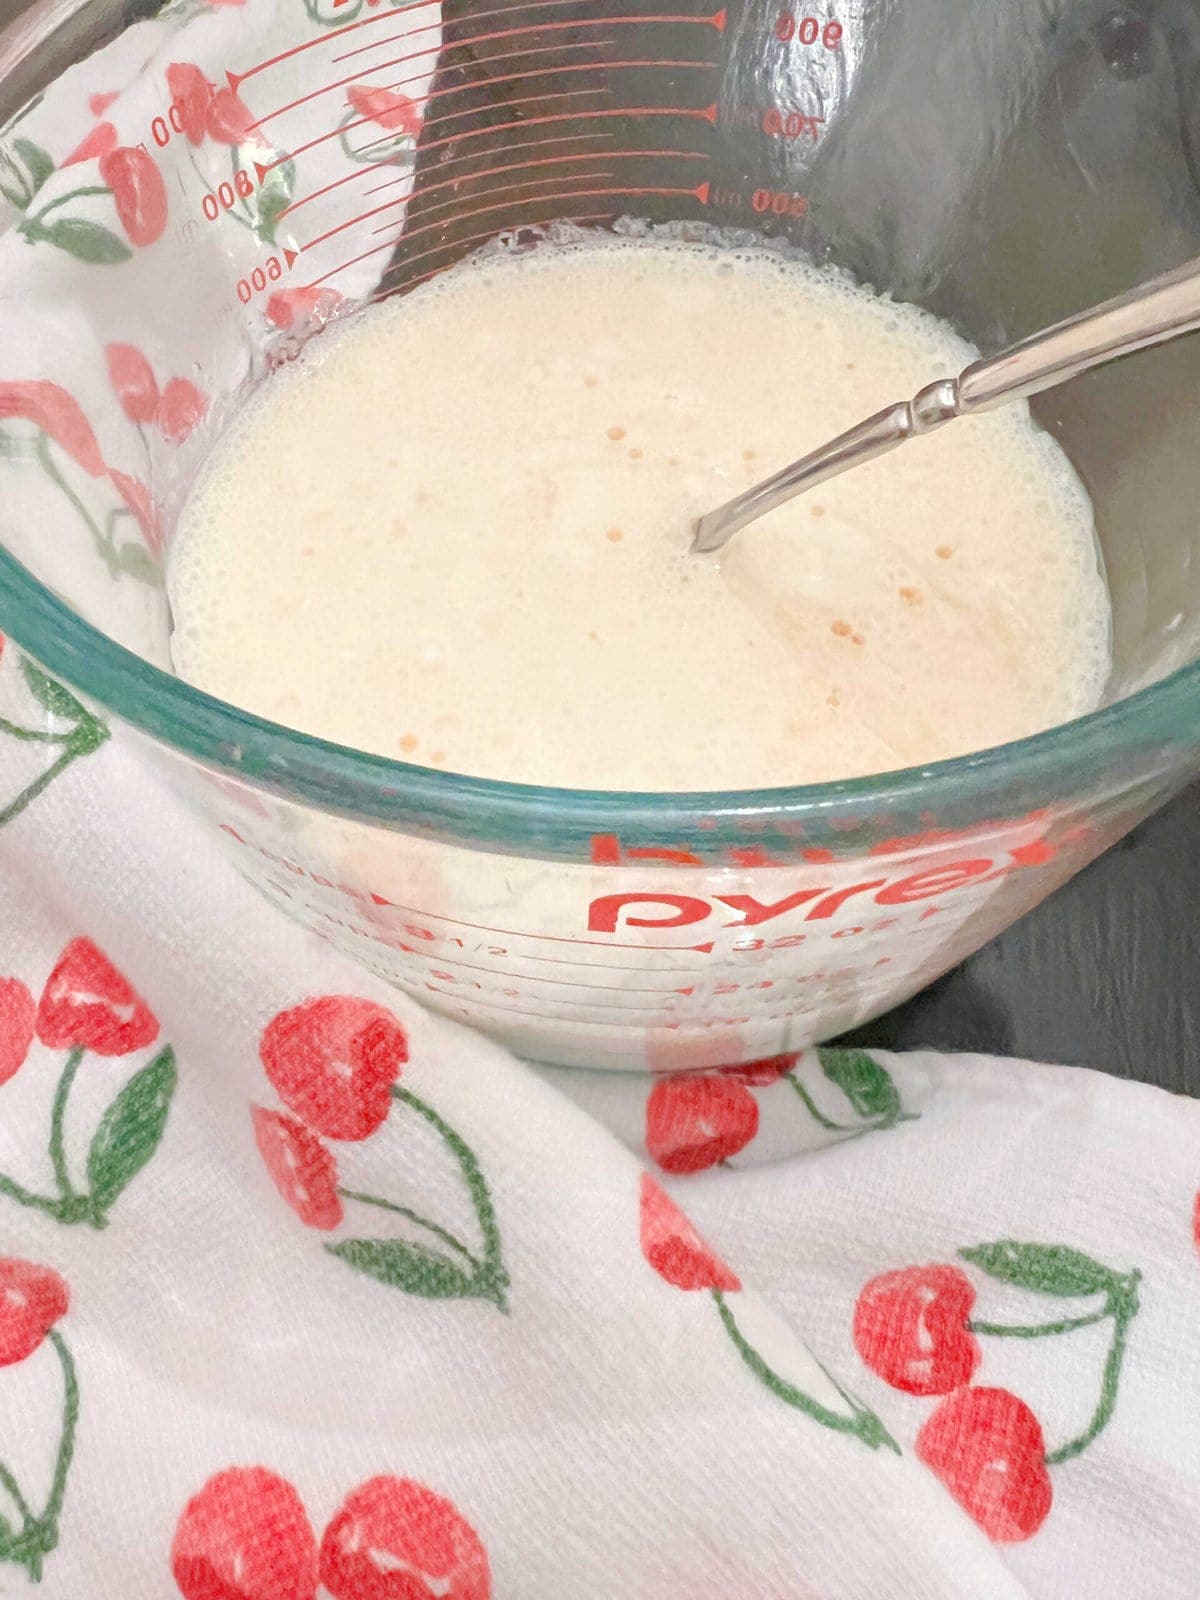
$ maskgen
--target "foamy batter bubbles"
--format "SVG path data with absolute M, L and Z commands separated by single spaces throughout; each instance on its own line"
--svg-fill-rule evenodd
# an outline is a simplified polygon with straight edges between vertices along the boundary
M 871 412 L 965 366 L 977 352 L 928 314 L 855 288 L 845 278 L 772 255 L 666 243 L 599 242 L 476 260 L 347 321 L 273 378 L 230 428 L 185 509 L 172 553 L 173 656 L 181 676 L 229 701 L 319 736 L 424 765 L 526 782 L 621 789 L 714 789 L 821 781 L 928 762 L 1018 738 L 1087 711 L 1099 701 L 1109 666 L 1109 612 L 1087 495 L 1059 449 L 1020 406 L 957 424 L 808 494 L 738 535 L 718 558 L 688 554 L 693 518 Z

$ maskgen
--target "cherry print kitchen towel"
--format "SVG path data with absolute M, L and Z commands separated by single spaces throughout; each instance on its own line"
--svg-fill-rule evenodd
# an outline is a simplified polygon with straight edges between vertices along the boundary
M 1161 1092 L 1085 1072 L 990 1060 L 819 1049 L 690 1078 L 536 1071 L 383 986 L 260 902 L 118 738 L 92 738 L 40 788 L 18 729 L 78 715 L 46 682 L 33 697 L 18 648 L 0 655 L 0 883 L 0 1592 L 71 1600 L 559 1600 L 564 1595 L 622 1600 L 931 1600 L 1192 1597 L 1200 1586 L 1200 1244 L 1200 1108 Z

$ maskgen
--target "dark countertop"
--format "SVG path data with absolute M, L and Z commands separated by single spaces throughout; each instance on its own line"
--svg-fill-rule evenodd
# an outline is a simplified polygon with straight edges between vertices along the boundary
M 1200 1096 L 1200 784 L 1195 784 L 1023 919 L 913 1000 L 846 1036 L 853 1042 L 897 1049 L 921 1047 L 988 1052 L 1096 1068 Z

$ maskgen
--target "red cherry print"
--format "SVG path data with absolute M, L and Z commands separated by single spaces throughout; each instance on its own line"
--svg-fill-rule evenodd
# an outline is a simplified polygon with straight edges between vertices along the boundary
M 165 230 L 168 212 L 166 187 L 158 167 L 145 149 L 134 147 L 119 147 L 101 158 L 100 173 L 102 180 L 112 191 L 119 219 L 130 241 L 135 247 L 144 248 L 156 242 Z
M 102 476 L 106 469 L 95 435 L 76 401 L 58 385 L 45 381 L 0 383 L 0 421 L 11 418 L 27 420 L 39 427 L 93 477 Z
M 297 288 L 278 291 L 269 298 L 266 307 L 267 318 L 275 327 L 289 329 L 310 319 L 326 320 L 345 298 L 340 292 L 328 287 L 303 286 Z
M 99 158 L 107 154 L 117 146 L 118 136 L 115 126 L 109 122 L 101 122 L 96 125 L 83 140 L 61 164 L 65 168 Z
M 49 1330 L 68 1310 L 69 1297 L 66 1283 L 57 1273 L 48 1268 L 15 1258 L 0 1258 L 0 1367 L 16 1364 L 24 1360 L 36 1350 Z
M 183 444 L 206 414 L 209 401 L 194 384 L 184 378 L 175 378 L 168 383 L 163 391 L 157 413 L 158 424 L 165 436 L 175 444 Z
M 953 1265 L 930 1265 L 881 1274 L 865 1285 L 858 1298 L 853 1319 L 853 1339 L 862 1360 L 891 1386 L 912 1394 L 926 1396 L 948 1394 L 970 1382 L 981 1359 L 980 1347 L 967 1325 L 976 1294 L 968 1277 Z
M 136 347 L 127 344 L 113 343 L 106 346 L 105 353 L 110 381 L 125 415 L 130 421 L 140 424 L 154 423 L 160 398 L 156 377 L 148 360 Z
M 758 1129 L 759 1111 L 754 1096 L 742 1084 L 723 1077 L 692 1076 L 660 1079 L 647 1098 L 645 1144 L 650 1157 L 664 1170 L 676 1174 L 692 1173 L 708 1168 L 740 1151 L 753 1139 Z
M 417 106 L 407 95 L 384 88 L 371 88 L 361 85 L 353 85 L 348 91 L 348 101 L 358 115 L 374 121 L 387 131 L 414 134 L 421 128 L 422 116 Z
M 1046 1519 L 1052 1503 L 1052 1485 L 1045 1463 L 1045 1443 L 1041 1427 L 1033 1411 L 1015 1395 L 1001 1388 L 963 1388 L 939 1405 L 917 1435 L 916 1454 L 994 1542 L 1020 1542 L 1032 1536 Z
M 23 1064 L 33 1039 L 36 1008 L 31 992 L 23 982 L 14 978 L 0 979 L 0 1086 L 9 1081 Z
M 107 93 L 94 93 L 89 97 L 88 106 L 92 116 L 100 118 L 120 96 L 116 91 Z
M 210 104 L 207 121 L 207 131 L 214 140 L 231 145 L 241 144 L 250 132 L 254 117 L 235 91 L 227 87 L 215 91 Z
M 741 1287 L 740 1281 L 727 1265 L 712 1251 L 688 1219 L 648 1174 L 641 1174 L 640 1243 L 645 1259 L 668 1283 L 685 1290 L 702 1289 L 736 1291 Z
M 91 940 L 79 937 L 67 945 L 47 981 L 38 1006 L 36 1032 L 42 1043 L 53 1049 L 84 1048 L 102 1056 L 121 1056 L 151 1044 L 158 1035 L 159 1022 L 136 992 Z
M 132 512 L 140 527 L 150 551 L 156 555 L 161 554 L 164 542 L 159 516 L 148 487 L 138 479 L 113 470 L 109 472 L 109 479 L 117 489 L 126 505 Z
M 798 1052 L 775 1056 L 737 1065 L 724 1066 L 720 1070 L 722 1075 L 740 1083 L 756 1087 L 766 1087 L 776 1082 L 793 1070 L 800 1057 Z
M 335 1229 L 343 1219 L 342 1201 L 337 1192 L 338 1174 L 334 1157 L 317 1138 L 296 1119 L 280 1112 L 252 1106 L 251 1112 L 256 1143 L 278 1192 L 306 1225 L 324 1231 Z
M 172 1573 L 184 1600 L 316 1600 L 318 1557 L 316 1539 L 300 1497 L 288 1481 L 262 1467 L 234 1467 L 214 1475 L 187 1504 L 178 1522 L 171 1550 Z
M 326 996 L 309 1000 L 278 1014 L 263 1032 L 259 1050 L 268 1078 L 289 1108 L 311 1128 L 328 1138 L 354 1141 L 369 1138 L 387 1118 L 391 1103 L 390 1090 L 407 1058 L 407 1035 L 393 1014 L 373 1001 L 347 996 Z
M 320 1554 L 320 1581 L 335 1600 L 468 1600 L 490 1600 L 491 1582 L 487 1552 L 474 1530 L 450 1501 L 411 1480 L 382 1476 L 367 1481 L 349 1495 L 323 1535 Z
M 166 78 L 173 106 L 177 111 L 184 134 L 193 146 L 199 146 L 205 137 L 214 90 L 214 86 L 198 66 L 188 63 L 173 63 L 167 67 Z

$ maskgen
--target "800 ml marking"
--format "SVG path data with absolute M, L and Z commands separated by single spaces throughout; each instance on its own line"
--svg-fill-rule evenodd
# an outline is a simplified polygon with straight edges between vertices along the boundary
M 211 221 L 216 221 L 223 211 L 227 212 L 233 209 L 238 199 L 247 199 L 254 194 L 255 181 L 245 169 L 239 169 L 235 174 L 232 182 L 226 181 L 219 184 L 215 190 L 206 194 L 200 204 L 204 217 Z

